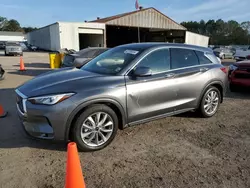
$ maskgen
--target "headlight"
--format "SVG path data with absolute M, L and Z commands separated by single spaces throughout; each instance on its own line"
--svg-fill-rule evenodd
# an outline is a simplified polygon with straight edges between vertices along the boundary
M 50 95 L 45 96 L 37 97 L 30 98 L 27 100 L 33 104 L 37 104 L 52 105 L 56 104 L 63 101 L 63 100 L 67 99 L 73 95 L 75 94 L 73 93 L 68 93 L 64 94 Z

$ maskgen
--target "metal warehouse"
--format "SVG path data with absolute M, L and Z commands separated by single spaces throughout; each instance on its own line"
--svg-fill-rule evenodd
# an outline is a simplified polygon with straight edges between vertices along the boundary
M 21 33 L 23 32 L 18 32 L 4 31 L 0 31 L 0 41 L 6 42 L 9 41 L 15 41 L 22 42 L 26 40 L 25 34 Z
M 117 15 L 105 18 L 97 18 L 96 20 L 82 23 L 58 22 L 31 32 L 27 34 L 27 41 L 31 44 L 47 50 L 57 50 L 64 48 L 79 50 L 88 47 L 113 47 L 122 44 L 140 42 L 163 42 L 182 43 L 193 44 L 203 46 L 208 46 L 209 37 L 186 31 L 187 29 L 154 8 L 146 8 L 131 12 Z

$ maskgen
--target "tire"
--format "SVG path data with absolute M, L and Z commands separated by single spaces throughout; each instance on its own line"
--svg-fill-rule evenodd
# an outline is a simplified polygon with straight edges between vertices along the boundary
M 231 92 L 236 92 L 237 91 L 237 87 L 235 85 L 231 84 L 229 84 L 229 88 Z
M 80 151 L 95 151 L 100 150 L 104 148 L 110 144 L 114 138 L 117 132 L 118 128 L 118 119 L 116 113 L 109 107 L 105 105 L 97 104 L 99 105 L 93 105 L 89 107 L 79 116 L 74 125 L 72 133 L 72 137 L 74 142 L 76 142 L 78 147 Z M 94 128 L 88 119 L 91 116 L 95 123 L 97 122 L 96 118 L 98 113 L 101 113 L 99 122 L 104 119 L 105 114 L 107 114 L 106 120 L 103 124 L 107 125 L 108 123 L 113 122 L 113 125 L 107 126 L 108 127 L 112 127 L 112 132 L 102 132 L 103 131 L 103 127 L 98 128 L 98 125 L 96 128 L 92 129 L 84 128 L 83 123 L 87 125 L 89 127 Z M 99 145 L 93 145 L 96 144 L 96 133 L 98 135 L 97 140 L 99 140 L 99 142 L 104 142 Z M 82 139 L 81 133 L 86 134 L 84 135 L 88 134 L 88 136 L 86 136 Z M 104 139 L 105 135 L 107 140 L 105 142 Z M 86 143 L 88 139 L 92 141 Z
M 199 112 L 200 110 L 200 115 L 205 118 L 209 118 L 215 115 L 219 108 L 221 100 L 221 94 L 219 90 L 215 87 L 212 86 L 208 88 L 202 98 L 200 105 Z M 211 92 L 215 92 L 217 95 L 218 100 L 217 105 L 215 109 L 215 110 L 210 113 L 209 114 L 205 108 L 206 101 L 206 97 L 207 99 L 209 92 L 211 95 Z

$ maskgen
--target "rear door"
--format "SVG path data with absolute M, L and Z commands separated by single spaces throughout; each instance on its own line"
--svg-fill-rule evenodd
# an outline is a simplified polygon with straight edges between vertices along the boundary
M 210 77 L 210 73 L 209 71 L 212 67 L 212 62 L 205 56 L 204 52 L 196 51 L 188 49 L 175 48 L 171 48 L 170 53 L 171 51 L 171 67 L 174 72 L 175 76 L 175 85 L 177 94 L 175 110 L 178 111 L 196 108 L 201 93 L 206 84 Z

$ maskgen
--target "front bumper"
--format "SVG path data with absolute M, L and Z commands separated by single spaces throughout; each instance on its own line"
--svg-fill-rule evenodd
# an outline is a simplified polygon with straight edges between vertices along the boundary
M 22 94 L 19 90 L 16 90 L 17 96 L 17 103 L 16 103 L 18 114 L 25 130 L 29 135 L 36 138 L 54 140 L 65 140 L 66 136 L 66 123 L 71 112 L 75 109 L 76 105 L 69 99 L 55 105 L 50 106 L 44 105 L 34 105 L 28 101 L 26 96 Z
M 8 55 L 20 55 L 24 52 L 20 51 L 10 51 L 5 53 Z

